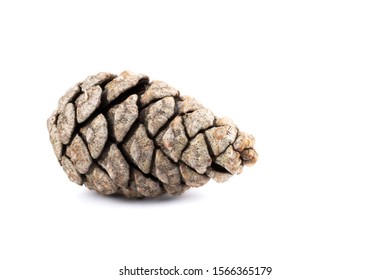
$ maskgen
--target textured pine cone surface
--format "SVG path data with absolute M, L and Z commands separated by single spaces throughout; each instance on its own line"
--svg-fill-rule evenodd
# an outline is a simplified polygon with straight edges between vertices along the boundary
M 50 140 L 57 158 L 70 180 L 105 195 L 118 193 L 128 197 L 154 197 L 166 193 L 178 195 L 190 188 L 204 185 L 211 178 L 218 182 L 223 182 L 229 179 L 232 175 L 241 173 L 244 165 L 251 166 L 257 161 L 257 154 L 254 148 L 254 138 L 250 135 L 240 131 L 229 118 L 219 118 L 193 98 L 186 96 L 180 96 L 179 91 L 161 81 L 151 81 L 145 75 L 124 71 L 118 76 L 103 72 L 88 77 L 83 81 L 71 87 L 59 101 L 58 106 L 46 123 L 50 136 Z

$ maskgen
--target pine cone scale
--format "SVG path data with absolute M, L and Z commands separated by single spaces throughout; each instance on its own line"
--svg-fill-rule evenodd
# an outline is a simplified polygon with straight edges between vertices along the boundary
M 122 145 L 123 150 L 125 154 L 142 172 L 146 174 L 150 173 L 152 161 L 154 150 L 154 144 L 153 140 L 148 137 L 145 126 L 143 124 L 139 124 L 138 127 L 130 137 L 129 139 L 124 141 Z
M 107 121 L 103 114 L 99 114 L 97 117 L 88 123 L 79 130 L 80 134 L 85 141 L 88 147 L 90 153 L 93 159 L 97 159 L 100 156 L 107 141 L 108 137 Z
M 74 165 L 76 170 L 81 174 L 83 174 L 87 173 L 89 169 L 93 162 L 88 149 L 81 137 L 77 134 L 70 144 L 66 149 L 66 154 Z

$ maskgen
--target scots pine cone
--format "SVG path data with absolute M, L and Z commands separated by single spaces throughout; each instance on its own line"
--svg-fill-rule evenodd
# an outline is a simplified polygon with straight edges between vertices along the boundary
M 244 165 L 252 166 L 257 161 L 257 153 L 253 148 L 255 140 L 252 136 L 242 132 L 229 119 L 215 117 L 211 111 L 205 108 L 193 98 L 179 95 L 178 91 L 160 80 L 151 82 L 147 76 L 126 71 L 117 76 L 109 73 L 101 73 L 87 77 L 83 82 L 73 85 L 59 101 L 58 107 L 48 120 L 47 125 L 55 154 L 70 180 L 80 185 L 84 184 L 89 188 L 105 195 L 118 193 L 128 197 L 152 197 L 167 193 L 177 195 L 192 187 L 198 187 L 205 184 L 211 178 L 219 182 L 224 182 L 234 174 L 240 174 Z

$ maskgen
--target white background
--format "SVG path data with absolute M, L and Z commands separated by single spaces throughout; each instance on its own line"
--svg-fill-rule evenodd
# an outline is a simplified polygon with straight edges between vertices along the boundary
M 272 275 L 263 279 L 390 279 L 389 179 L 390 163 L 390 85 L 390 9 L 388 1 L 329 1 L 61 1 L 2 1 L 0 5 L 1 148 L 0 241 L 0 279 L 151 279 L 146 277 L 120 277 L 117 272 L 122 266 L 201 268 L 210 270 L 215 266 L 273 266 Z M 231 117 L 241 129 L 254 135 L 260 158 L 258 164 L 223 184 L 211 182 L 202 188 L 188 191 L 181 197 L 139 201 L 104 197 L 71 183 L 57 163 L 46 130 L 46 120 L 55 108 L 58 100 L 70 86 L 89 75 L 102 71 L 118 73 L 126 69 L 147 74 L 153 79 L 165 80 L 184 94 L 194 96 L 218 115 Z M 163 279 L 232 279 L 208 275 L 201 277 L 167 277 Z M 240 279 L 262 279 L 242 276 Z

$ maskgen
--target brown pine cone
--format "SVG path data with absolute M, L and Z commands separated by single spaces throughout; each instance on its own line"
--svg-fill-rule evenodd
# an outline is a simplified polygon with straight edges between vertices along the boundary
M 240 174 L 244 165 L 251 166 L 256 162 L 258 156 L 254 148 L 254 137 L 242 132 L 228 118 L 216 118 L 211 111 L 205 108 L 196 100 L 187 96 L 180 96 L 178 91 L 161 81 L 150 82 L 147 76 L 126 71 L 118 76 L 103 72 L 89 77 L 70 88 L 60 100 L 57 108 L 47 122 L 51 142 L 56 156 L 70 180 L 80 185 L 84 184 L 89 188 L 106 195 L 120 193 L 127 197 L 154 197 L 166 193 L 177 195 L 192 187 L 202 186 L 211 178 L 218 182 L 224 182 L 235 174 Z

